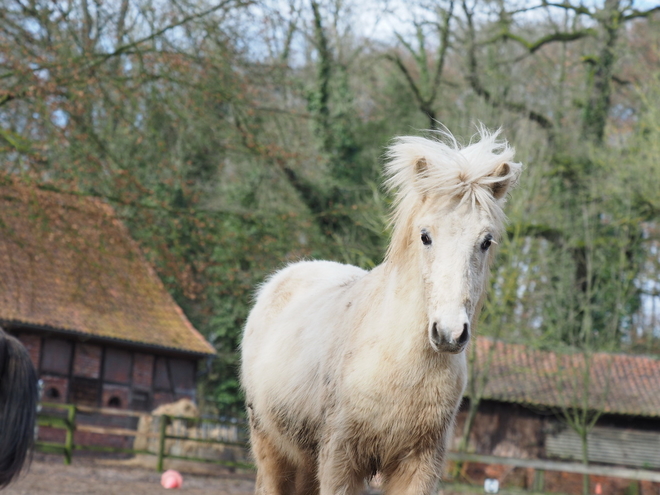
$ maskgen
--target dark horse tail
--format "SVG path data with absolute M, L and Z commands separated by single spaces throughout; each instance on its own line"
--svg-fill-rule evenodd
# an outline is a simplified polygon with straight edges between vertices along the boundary
M 33 444 L 38 394 L 37 375 L 28 352 L 20 342 L 0 329 L 0 489 L 9 484 L 20 472 Z

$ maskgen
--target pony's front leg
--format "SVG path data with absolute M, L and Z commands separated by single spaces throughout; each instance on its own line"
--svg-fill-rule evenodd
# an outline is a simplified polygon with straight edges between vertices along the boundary
M 295 495 L 319 495 L 319 482 L 317 476 L 317 471 L 316 456 L 313 457 L 313 462 L 309 459 L 299 464 L 296 472 L 295 485 Z
M 354 495 L 359 494 L 364 485 L 364 475 L 356 470 L 356 459 L 352 459 L 350 456 L 351 449 L 347 449 L 344 444 L 336 437 L 325 444 L 321 450 L 319 458 L 319 472 L 318 476 L 320 485 L 320 495 Z
M 257 473 L 255 491 L 255 495 L 288 495 L 294 492 L 296 469 L 292 462 L 279 450 L 267 435 L 251 427 L 251 442 L 253 454 L 257 465 Z
M 384 473 L 385 482 L 384 485 L 384 493 L 390 495 L 430 495 L 435 493 L 440 477 L 442 462 L 442 457 L 438 451 L 427 451 L 406 458 L 390 471 Z

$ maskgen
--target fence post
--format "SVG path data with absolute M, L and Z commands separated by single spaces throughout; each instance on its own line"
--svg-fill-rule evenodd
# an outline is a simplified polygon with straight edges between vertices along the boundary
M 159 442 L 157 462 L 157 472 L 163 472 L 163 461 L 165 453 L 166 427 L 170 416 L 162 415 L 160 416 L 159 435 Z
M 75 418 L 76 420 L 76 406 L 71 404 L 68 408 L 66 427 L 66 433 L 64 449 L 65 461 L 64 459 L 65 465 L 70 465 L 72 460 L 72 456 L 74 444 Z
M 532 490 L 535 492 L 544 492 L 545 488 L 545 471 L 541 469 L 534 469 L 534 477 Z

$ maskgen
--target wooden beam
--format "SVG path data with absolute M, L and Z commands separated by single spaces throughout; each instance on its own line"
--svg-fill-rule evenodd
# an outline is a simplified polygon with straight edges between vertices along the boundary
M 119 409 L 111 408 L 105 408 L 93 407 L 81 405 L 75 405 L 78 412 L 93 414 L 111 415 L 118 416 L 125 416 L 134 417 L 151 416 L 150 412 L 140 412 L 136 411 Z
M 157 433 L 145 432 L 145 433 L 130 429 L 107 427 L 96 426 L 88 425 L 76 425 L 76 431 L 81 431 L 100 434 L 109 435 L 132 436 L 140 436 L 150 438 L 158 438 L 161 436 Z

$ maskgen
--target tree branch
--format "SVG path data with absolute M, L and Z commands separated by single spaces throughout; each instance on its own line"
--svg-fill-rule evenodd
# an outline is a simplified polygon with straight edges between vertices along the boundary
M 473 90 L 488 103 L 496 108 L 503 108 L 523 115 L 547 130 L 553 129 L 554 125 L 552 121 L 543 115 L 535 111 L 530 109 L 524 104 L 510 101 L 494 97 L 483 85 L 479 77 L 478 70 L 478 64 L 476 54 L 475 31 L 473 20 L 473 16 L 474 12 L 469 9 L 465 0 L 462 1 L 463 9 L 465 13 L 468 26 L 468 64 L 469 70 L 468 79 Z
M 123 54 L 131 49 L 156 38 L 177 27 L 179 27 L 191 21 L 205 17 L 210 14 L 225 7 L 235 0 L 224 0 L 216 5 L 199 13 L 188 15 L 179 21 L 164 27 L 140 39 L 122 46 L 110 53 L 97 56 L 98 59 L 83 69 L 89 69 L 97 66 L 112 58 Z M 252 4 L 251 0 L 244 1 L 240 0 L 237 3 L 244 5 Z
M 592 12 L 590 12 L 588 8 L 581 5 L 577 6 L 573 5 L 566 1 L 559 3 L 548 2 L 547 0 L 542 0 L 542 5 L 548 7 L 552 7 L 561 8 L 567 10 L 572 10 L 577 14 L 584 15 L 593 16 Z
M 532 54 L 545 45 L 554 42 L 568 42 L 577 40 L 586 37 L 595 35 L 596 31 L 593 29 L 584 29 L 584 30 L 568 33 L 557 32 L 544 36 L 533 42 L 528 41 L 523 37 L 507 31 L 500 33 L 496 38 L 507 39 L 518 42 L 522 45 Z
M 401 59 L 398 55 L 386 54 L 385 58 L 394 62 L 404 75 L 412 91 L 416 101 L 421 105 L 425 103 L 425 102 L 414 79 Z
M 449 43 L 449 31 L 451 19 L 453 15 L 454 0 L 451 0 L 448 8 L 445 12 L 444 21 L 441 31 L 441 42 L 439 47 L 438 60 L 431 93 L 430 100 L 434 101 L 436 97 L 444 66 Z
M 623 16 L 623 20 L 626 21 L 631 19 L 640 18 L 645 18 L 651 15 L 656 12 L 660 12 L 660 5 L 651 9 L 644 11 L 633 10 L 630 14 Z

